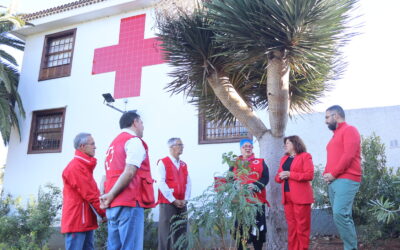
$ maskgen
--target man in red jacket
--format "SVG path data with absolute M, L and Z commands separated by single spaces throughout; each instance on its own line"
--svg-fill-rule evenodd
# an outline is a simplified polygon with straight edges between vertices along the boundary
M 67 166 L 64 170 L 62 176 L 64 185 L 63 192 L 63 203 L 61 225 L 61 233 L 65 233 L 65 248 L 73 250 L 88 249 L 94 249 L 94 230 L 98 228 L 96 213 L 101 217 L 105 217 L 105 211 L 101 209 L 99 199 L 100 193 L 96 183 L 93 177 L 93 171 L 96 165 L 96 158 L 94 158 L 96 146 L 93 137 L 87 133 L 79 133 L 74 140 L 75 154 L 74 158 Z
M 186 210 L 186 205 L 187 201 L 190 197 L 191 189 L 191 181 L 188 173 L 188 169 L 186 163 L 180 160 L 180 156 L 183 152 L 183 144 L 180 138 L 172 138 L 168 140 L 168 144 L 170 152 L 170 155 L 158 161 L 158 167 L 160 176 L 159 181 L 159 193 L 158 200 L 160 212 L 158 227 L 158 250 L 166 250 L 173 249 L 173 245 L 181 234 L 186 233 L 187 227 L 182 225 L 179 230 L 172 235 L 171 225 L 179 218 L 174 216 L 182 215 Z
M 336 105 L 326 109 L 325 121 L 329 129 L 333 131 L 333 136 L 327 146 L 327 162 L 323 177 L 325 181 L 329 184 L 329 197 L 332 207 L 334 220 L 335 224 L 344 243 L 344 249 L 347 250 L 357 249 L 357 237 L 354 224 L 352 217 L 352 207 L 354 199 L 360 185 L 362 175 L 361 164 L 360 165 L 361 158 L 360 154 L 361 150 L 360 139 L 360 135 L 356 128 L 345 123 L 345 112 L 340 106 Z

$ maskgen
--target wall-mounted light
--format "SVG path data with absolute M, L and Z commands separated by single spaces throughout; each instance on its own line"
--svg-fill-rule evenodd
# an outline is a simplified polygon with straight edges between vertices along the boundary
M 122 113 L 125 113 L 125 111 L 121 111 L 123 110 L 117 108 L 112 105 L 115 101 L 115 100 L 111 94 L 109 93 L 105 93 L 101 95 L 103 96 L 105 105 L 107 105 L 109 107 Z

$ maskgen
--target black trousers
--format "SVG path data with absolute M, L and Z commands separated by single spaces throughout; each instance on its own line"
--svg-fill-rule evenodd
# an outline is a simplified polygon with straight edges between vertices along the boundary
M 187 217 L 182 217 L 184 212 L 188 209 L 186 207 L 182 208 L 178 208 L 172 204 L 159 204 L 159 210 L 158 235 L 158 250 L 170 250 L 175 249 L 172 247 L 180 235 L 187 233 L 187 223 L 180 225 L 180 228 L 174 233 L 176 234 L 171 235 L 172 231 L 171 225 L 178 220 L 183 218 L 187 220 Z M 173 219 L 174 215 L 182 215 L 182 216 Z

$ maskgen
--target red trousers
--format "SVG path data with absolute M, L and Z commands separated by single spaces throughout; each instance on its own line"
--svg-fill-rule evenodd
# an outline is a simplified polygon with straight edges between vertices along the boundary
M 290 192 L 285 192 L 285 202 L 284 207 L 288 228 L 288 250 L 303 250 L 309 248 L 309 243 L 311 224 L 311 204 L 296 204 L 292 202 Z

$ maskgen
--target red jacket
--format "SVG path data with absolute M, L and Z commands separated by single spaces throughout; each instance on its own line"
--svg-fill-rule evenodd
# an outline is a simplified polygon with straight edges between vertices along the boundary
M 63 203 L 61 225 L 61 233 L 82 232 L 98 229 L 97 218 L 92 209 L 95 209 L 98 214 L 102 217 L 105 217 L 105 212 L 100 207 L 99 199 L 100 193 L 96 183 L 93 177 L 93 171 L 96 165 L 96 159 L 85 154 L 80 151 L 76 150 L 74 159 L 70 162 L 64 170 L 62 176 L 64 184 L 63 193 Z
M 166 158 L 161 159 L 165 167 L 166 173 L 165 179 L 166 183 L 169 188 L 174 190 L 173 195 L 176 199 L 181 200 L 185 200 L 186 187 L 188 174 L 187 166 L 185 162 L 180 161 L 179 171 L 169 157 L 164 157 Z M 170 203 L 159 190 L 158 194 L 158 203 L 170 204 Z
M 148 152 L 148 148 L 146 143 L 138 137 L 141 141 L 146 151 L 146 157 L 141 164 L 140 168 L 138 168 L 130 183 L 117 195 L 111 203 L 109 207 L 125 206 L 132 207 L 136 207 L 137 203 L 142 207 L 147 208 L 155 207 L 153 184 L 154 180 L 152 179 L 151 174 Z M 125 169 L 126 163 L 125 143 L 130 139 L 136 137 L 126 132 L 123 132 L 117 136 L 111 144 L 107 152 L 105 165 L 106 169 L 105 193 L 109 192 Z
M 346 122 L 341 122 L 338 126 L 336 130 L 334 130 L 334 134 L 332 138 L 329 142 L 327 146 L 327 163 L 325 168 L 324 173 L 331 173 L 336 179 L 340 178 L 349 179 L 357 182 L 361 182 L 362 171 L 361 168 L 361 148 L 360 135 L 356 128 L 347 124 Z
M 261 179 L 263 171 L 263 162 L 264 160 L 260 158 L 254 158 L 254 155 L 249 158 L 246 160 L 250 162 L 249 163 L 248 167 L 252 170 L 250 170 L 250 175 L 244 177 L 243 184 L 247 184 L 254 183 Z M 267 204 L 267 206 L 270 206 L 268 200 L 267 202 L 266 189 L 266 183 L 264 187 L 259 192 L 255 192 L 254 195 L 261 203 Z M 234 173 L 237 174 L 237 167 L 234 167 L 233 170 Z M 239 159 L 243 160 L 242 156 L 240 156 Z
M 310 153 L 303 152 L 295 156 L 291 164 L 290 171 L 290 176 L 288 180 L 290 189 L 291 198 L 293 203 L 298 204 L 310 204 L 314 202 L 313 193 L 312 187 L 310 182 L 313 180 L 314 174 L 314 167 Z M 277 175 L 275 177 L 275 182 L 281 183 L 282 197 L 282 204 L 285 204 L 284 185 L 284 180 L 279 179 L 279 173 L 283 171 L 282 167 L 284 163 L 288 158 L 290 156 L 286 155 L 281 158 L 280 165 Z

